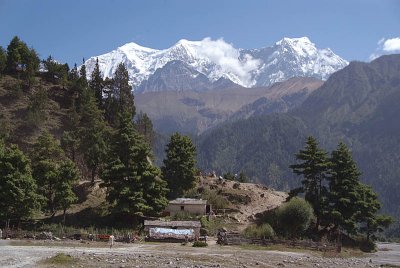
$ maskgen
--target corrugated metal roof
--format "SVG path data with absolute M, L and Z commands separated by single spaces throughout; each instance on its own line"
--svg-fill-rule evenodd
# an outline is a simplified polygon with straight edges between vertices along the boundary
M 177 199 L 170 201 L 169 204 L 189 205 L 197 204 L 198 205 L 205 205 L 207 204 L 207 200 L 198 199 L 186 198 L 177 198 Z
M 155 221 L 145 220 L 144 222 L 144 226 L 149 226 L 168 227 L 196 227 L 200 228 L 201 226 L 201 225 L 200 221 Z

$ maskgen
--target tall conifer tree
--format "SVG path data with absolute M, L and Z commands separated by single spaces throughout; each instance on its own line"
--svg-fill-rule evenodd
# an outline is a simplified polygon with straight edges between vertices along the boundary
M 142 136 L 138 134 L 133 124 L 130 112 L 121 113 L 120 124 L 114 139 L 112 153 L 109 161 L 104 170 L 102 177 L 107 187 L 107 199 L 113 204 L 116 212 L 135 216 L 154 215 L 160 212 L 167 205 L 166 192 L 166 184 L 160 177 L 160 170 L 152 164 L 150 160 L 150 148 L 144 141 Z
M 95 178 L 98 173 L 99 169 L 104 161 L 108 150 L 107 135 L 107 128 L 104 120 L 102 111 L 98 107 L 92 92 L 86 89 L 83 92 L 81 100 L 81 106 L 79 128 L 79 133 L 80 143 L 79 148 L 85 161 L 86 165 L 91 171 L 91 181 L 94 183 Z
M 296 175 L 303 175 L 302 186 L 294 191 L 295 195 L 299 192 L 305 193 L 305 200 L 309 202 L 313 207 L 316 217 L 316 229 L 318 230 L 325 212 L 327 197 L 326 181 L 329 164 L 327 153 L 319 147 L 318 143 L 314 137 L 311 136 L 307 138 L 305 149 L 299 151 L 296 155 L 296 159 L 302 163 L 291 165 L 290 167 Z
M 347 146 L 342 142 L 340 142 L 336 150 L 333 151 L 330 160 L 332 164 L 331 169 L 331 175 L 329 179 L 329 196 L 330 220 L 334 223 L 335 227 L 345 231 L 350 234 L 355 234 L 357 230 L 357 217 L 360 216 L 361 211 L 358 203 L 360 200 L 360 183 L 359 178 L 361 174 L 356 165 Z
M 96 62 L 94 70 L 93 70 L 89 84 L 89 85 L 93 92 L 99 107 L 100 108 L 102 108 L 103 98 L 104 81 L 102 77 L 102 73 L 101 73 L 99 65 L 98 58 L 96 58 Z
M 166 149 L 166 159 L 163 160 L 164 165 L 162 168 L 163 177 L 167 182 L 170 190 L 169 197 L 174 198 L 181 196 L 185 190 L 192 188 L 195 181 L 196 163 L 196 149 L 190 138 L 187 136 L 183 136 L 178 133 L 174 133 L 171 137 L 170 141 Z

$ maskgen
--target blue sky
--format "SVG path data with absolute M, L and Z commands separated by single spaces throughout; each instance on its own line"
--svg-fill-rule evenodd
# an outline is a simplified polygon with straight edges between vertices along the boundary
M 208 37 L 215 39 L 222 38 L 235 47 L 254 48 L 269 46 L 284 37 L 296 37 L 307 36 L 320 48 L 329 47 L 337 54 L 346 59 L 367 61 L 370 57 L 381 54 L 386 47 L 385 41 L 390 40 L 395 53 L 400 43 L 400 0 L 354 0 L 332 1 L 321 0 L 309 1 L 293 0 L 267 1 L 203 0 L 199 1 L 183 0 L 145 0 L 141 1 L 107 0 L 70 0 L 66 1 L 46 0 L 0 0 L 0 45 L 6 47 L 13 36 L 17 35 L 29 45 L 34 47 L 44 59 L 50 54 L 56 59 L 71 64 L 80 63 L 82 59 L 108 52 L 128 42 L 135 42 L 144 46 L 160 49 L 169 47 L 180 39 L 199 40 Z

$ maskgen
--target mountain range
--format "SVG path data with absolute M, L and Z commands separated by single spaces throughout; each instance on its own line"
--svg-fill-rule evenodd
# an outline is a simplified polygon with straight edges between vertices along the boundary
M 377 191 L 384 205 L 382 209 L 400 219 L 400 203 L 398 197 L 400 186 L 399 180 L 400 168 L 398 164 L 400 160 L 400 126 L 398 118 L 400 111 L 400 55 L 387 55 L 368 63 L 360 62 L 352 62 L 345 68 L 333 74 L 322 86 L 315 90 L 296 108 L 284 113 L 254 116 L 220 125 L 203 133 L 198 140 L 199 164 L 202 170 L 214 170 L 221 174 L 227 172 L 238 173 L 242 171 L 249 175 L 252 179 L 280 189 L 289 189 L 299 184 L 300 178 L 291 172 L 289 165 L 295 163 L 294 154 L 304 147 L 307 136 L 312 135 L 318 139 L 322 147 L 329 151 L 335 148 L 340 141 L 344 141 L 351 149 L 354 158 L 358 164 L 362 174 L 361 179 Z
M 346 66 L 348 62 L 335 54 L 329 49 L 319 49 L 306 37 L 299 38 L 284 38 L 273 45 L 258 49 L 237 49 L 223 40 L 213 40 L 206 38 L 201 41 L 190 41 L 183 39 L 179 41 L 170 48 L 160 50 L 144 47 L 134 43 L 128 43 L 108 53 L 90 58 L 85 62 L 89 79 L 97 58 L 104 77 L 112 77 L 119 63 L 123 63 L 127 67 L 133 89 L 137 93 L 171 90 L 178 91 L 190 90 L 199 91 L 204 91 L 212 89 L 231 88 L 236 86 L 247 87 L 254 87 L 269 86 L 277 82 L 281 82 L 293 77 L 310 77 L 325 80 L 334 72 Z
M 163 133 L 170 133 L 176 131 L 194 134 L 201 133 L 222 122 L 244 118 L 256 115 L 289 111 L 302 103 L 310 93 L 322 84 L 332 73 L 347 66 L 348 62 L 336 55 L 329 49 L 319 49 L 306 37 L 299 38 L 284 38 L 271 46 L 258 49 L 237 49 L 223 40 L 212 40 L 208 38 L 198 41 L 181 40 L 168 49 L 159 50 L 143 47 L 133 43 L 126 44 L 108 53 L 88 59 L 85 63 L 89 77 L 97 60 L 104 77 L 112 77 L 119 63 L 123 63 L 127 67 L 136 100 L 135 103 L 138 109 L 148 114 L 153 121 L 156 131 Z

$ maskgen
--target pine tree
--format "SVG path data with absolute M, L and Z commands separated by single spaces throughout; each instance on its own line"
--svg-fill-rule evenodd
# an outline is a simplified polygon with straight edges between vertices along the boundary
M 336 150 L 333 151 L 330 160 L 332 164 L 331 169 L 331 175 L 329 178 L 329 205 L 330 211 L 329 216 L 336 229 L 347 231 L 348 234 L 355 234 L 357 231 L 357 219 L 360 215 L 361 212 L 359 202 L 361 200 L 360 191 L 361 184 L 359 178 L 361 174 L 352 158 L 350 151 L 344 143 L 340 142 Z
M 102 77 L 102 73 L 101 73 L 99 65 L 98 58 L 96 58 L 96 62 L 95 67 L 92 73 L 90 83 L 89 81 L 89 85 L 94 94 L 95 97 L 98 104 L 98 107 L 101 108 L 103 107 L 103 97 L 104 81 Z
M 116 92 L 113 87 L 113 82 L 111 79 L 107 78 L 104 81 L 104 90 L 103 90 L 105 95 L 104 104 L 105 118 L 109 125 L 115 128 L 119 127 L 118 119 L 119 121 L 119 106 L 118 102 L 116 98 Z
M 107 187 L 107 200 L 115 205 L 114 210 L 119 213 L 127 214 L 136 216 L 153 215 L 161 211 L 167 205 L 167 201 L 165 197 L 166 191 L 166 184 L 160 177 L 160 170 L 152 164 L 150 160 L 150 147 L 144 142 L 143 137 L 138 134 L 134 126 L 129 112 L 126 112 L 121 115 L 119 128 L 114 138 L 112 153 L 110 159 L 103 172 L 102 177 Z
M 68 79 L 68 76 L 69 68 L 68 64 L 60 64 L 55 61 L 52 57 L 51 55 L 45 60 L 43 60 L 43 64 L 45 68 L 47 71 L 44 76 L 49 81 L 55 83 L 61 82 L 62 85 L 65 86 Z
M 191 140 L 188 136 L 183 136 L 178 133 L 174 133 L 171 137 L 170 141 L 166 149 L 166 159 L 163 160 L 164 165 L 162 169 L 163 178 L 167 181 L 170 192 L 169 194 L 171 198 L 182 196 L 183 192 L 192 188 L 195 181 L 196 163 L 196 149 Z
M 393 223 L 393 218 L 389 216 L 385 215 L 381 215 L 377 214 L 381 207 L 381 203 L 379 202 L 378 197 L 371 187 L 364 184 L 360 184 L 359 189 L 360 200 L 357 204 L 360 209 L 357 220 L 360 224 L 359 225 L 359 231 L 366 234 L 368 240 L 375 238 L 374 235 L 377 232 L 381 232 L 391 224 Z
M 7 64 L 6 62 L 7 71 L 10 73 L 22 72 L 25 79 L 28 83 L 28 87 L 31 87 L 33 80 L 35 74 L 39 68 L 40 60 L 36 52 L 33 48 L 29 49 L 25 42 L 21 41 L 16 35 L 10 42 L 7 48 Z
M 316 229 L 318 230 L 325 213 L 327 192 L 326 185 L 326 181 L 329 164 L 327 154 L 324 150 L 320 148 L 316 139 L 311 136 L 307 138 L 305 149 L 299 151 L 296 155 L 296 159 L 303 162 L 289 166 L 295 174 L 303 176 L 302 185 L 301 187 L 292 191 L 291 195 L 295 195 L 298 193 L 305 193 L 305 200 L 309 202 L 313 207 L 316 217 Z
M 152 145 L 154 138 L 155 134 L 153 129 L 153 125 L 151 120 L 147 115 L 147 114 L 140 111 L 138 115 L 137 114 L 136 126 L 139 133 L 144 136 L 144 137 L 148 144 Z
M 36 192 L 37 188 L 36 184 L 32 177 L 31 172 L 29 159 L 21 152 L 15 144 L 8 148 L 5 147 L 2 141 L 0 141 L 0 219 L 6 220 L 6 225 L 8 226 L 11 219 L 15 220 L 28 219 L 32 216 L 33 211 L 40 208 L 40 199 Z
M 15 73 L 17 70 L 18 65 L 22 63 L 22 57 L 20 52 L 22 44 L 21 40 L 16 36 L 10 41 L 10 42 L 7 48 L 7 71 L 10 73 Z
M 0 46 L 0 77 L 3 74 L 6 68 L 7 64 L 7 56 L 6 52 L 3 47 Z
M 57 209 L 61 207 L 65 207 L 64 201 L 59 196 L 63 193 L 58 193 L 63 183 L 69 182 L 71 187 L 78 178 L 77 171 L 74 163 L 66 158 L 61 148 L 57 143 L 53 136 L 48 132 L 46 131 L 39 137 L 33 147 L 32 157 L 32 162 L 33 176 L 38 186 L 38 192 L 46 199 L 46 204 L 45 209 L 54 215 Z
M 79 176 L 78 170 L 73 162 L 68 159 L 64 160 L 59 167 L 58 174 L 59 178 L 56 185 L 55 202 L 58 208 L 61 208 L 63 211 L 63 221 L 65 225 L 66 210 L 74 203 L 79 200 L 73 191 L 73 186 L 77 183 Z
M 65 153 L 70 157 L 72 161 L 75 161 L 76 159 L 76 153 L 78 149 L 79 144 L 79 140 L 77 136 L 77 131 L 64 131 L 61 138 L 60 143 L 61 141 L 61 146 Z
M 132 89 L 129 83 L 129 75 L 127 70 L 124 64 L 120 63 L 117 67 L 112 81 L 113 97 L 117 98 L 118 108 L 118 114 L 129 113 L 132 119 L 135 115 L 134 96 L 133 98 Z
M 85 99 L 84 93 L 89 90 L 88 89 L 88 84 L 86 71 L 86 67 L 84 64 L 80 66 L 79 75 L 77 73 L 77 69 L 73 69 L 70 75 L 71 90 L 74 96 L 75 102 L 75 107 L 77 112 L 80 113 L 83 100 L 84 97 Z
M 36 51 L 32 48 L 27 51 L 29 51 L 27 57 L 26 55 L 26 59 L 24 60 L 26 68 L 24 72 L 23 72 L 25 80 L 28 82 L 28 88 L 32 88 L 31 87 L 35 81 L 34 78 L 35 75 L 38 70 L 39 70 L 40 60 Z
M 98 173 L 99 169 L 104 161 L 108 149 L 107 138 L 108 135 L 102 112 L 98 107 L 94 97 L 90 91 L 86 89 L 82 94 L 79 129 L 80 144 L 79 147 L 87 166 L 91 172 L 91 181 L 94 183 L 95 178 Z

